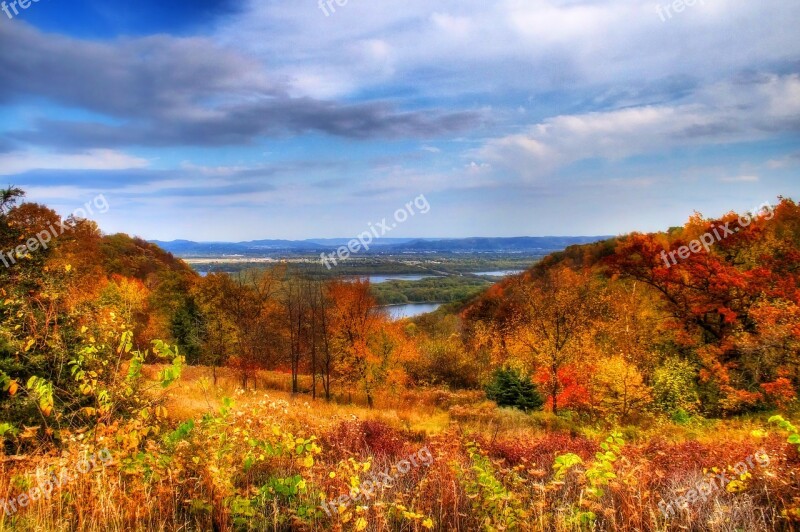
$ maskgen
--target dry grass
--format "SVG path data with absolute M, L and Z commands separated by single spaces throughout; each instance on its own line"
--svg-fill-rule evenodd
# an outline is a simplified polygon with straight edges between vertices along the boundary
M 779 516 L 782 510 L 797 507 L 800 500 L 800 459 L 795 448 L 786 445 L 778 435 L 756 441 L 749 432 L 764 425 L 758 419 L 699 423 L 690 427 L 661 422 L 625 430 L 628 441 L 614 467 L 617 475 L 600 499 L 587 496 L 587 472 L 605 432 L 599 427 L 582 427 L 544 413 L 528 414 L 500 409 L 482 401 L 479 394 L 426 390 L 379 397 L 375 410 L 358 403 L 311 401 L 308 395 L 291 396 L 288 375 L 266 372 L 256 375 L 257 390 L 239 391 L 236 373 L 219 369 L 216 387 L 207 368 L 187 368 L 182 378 L 164 397 L 170 420 L 163 424 L 139 419 L 100 428 L 89 442 L 75 434 L 61 452 L 0 462 L 0 497 L 7 499 L 30 489 L 37 468 L 74 467 L 82 455 L 106 447 L 111 450 L 114 463 L 77 476 L 49 499 L 39 499 L 10 518 L 0 518 L 0 530 L 90 531 L 113 530 L 354 530 L 363 525 L 367 531 L 458 530 L 580 530 L 580 512 L 593 511 L 595 529 L 628 531 L 651 530 L 791 530 L 794 523 Z M 772 457 L 769 466 L 755 470 L 741 493 L 715 492 L 707 501 L 692 505 L 667 523 L 659 514 L 657 502 L 684 493 L 702 477 L 704 468 L 733 465 L 760 446 Z M 347 508 L 339 515 L 328 516 L 316 508 L 323 496 L 327 501 L 348 492 L 350 476 L 364 481 L 366 462 L 371 471 L 386 470 L 397 476 L 394 487 L 379 490 L 368 504 Z M 432 451 L 433 464 L 398 475 L 398 462 L 425 446 Z M 261 492 L 276 479 L 302 478 L 305 487 L 294 497 Z M 553 478 L 553 459 L 571 452 L 585 460 L 560 481 Z M 288 443 L 287 451 L 271 456 L 256 442 Z M 294 456 L 294 444 L 311 440 L 318 449 Z M 194 428 L 178 436 L 169 433 L 182 421 L 194 419 Z M 236 401 L 227 414 L 219 415 L 226 396 Z M 473 441 L 481 445 L 477 455 L 468 449 Z M 155 376 L 159 367 L 147 367 L 147 375 Z

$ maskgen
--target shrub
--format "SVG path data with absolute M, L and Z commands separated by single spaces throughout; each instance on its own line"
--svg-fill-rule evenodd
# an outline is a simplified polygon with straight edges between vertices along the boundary
M 387 456 L 393 458 L 400 456 L 404 450 L 405 442 L 409 440 L 409 434 L 401 432 L 378 420 L 348 420 L 340 423 L 332 430 L 322 435 L 322 443 L 332 457 L 338 460 L 345 459 L 351 456 Z
M 671 415 L 671 418 L 673 422 L 679 425 L 684 425 L 688 423 L 691 419 L 691 414 L 680 408 L 673 411 Z
M 790 380 L 784 377 L 781 377 L 773 382 L 763 383 L 760 385 L 768 402 L 773 406 L 782 409 L 786 409 L 792 401 L 796 400 L 797 394 Z
M 513 407 L 525 411 L 541 409 L 545 401 L 528 376 L 512 368 L 502 368 L 495 371 L 490 382 L 486 388 L 487 397 L 501 406 Z
M 653 395 L 656 403 L 663 411 L 671 414 L 682 410 L 688 413 L 697 412 L 698 394 L 696 383 L 696 370 L 689 362 L 673 357 L 666 360 L 655 372 L 653 378 Z

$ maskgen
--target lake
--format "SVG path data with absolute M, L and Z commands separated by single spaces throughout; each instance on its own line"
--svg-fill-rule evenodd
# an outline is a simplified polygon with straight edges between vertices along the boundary
M 385 307 L 388 311 L 391 319 L 395 320 L 412 317 L 431 312 L 436 310 L 442 305 L 439 303 L 408 303 L 410 304 L 394 305 L 390 305 Z
M 223 273 L 231 275 L 232 274 L 236 273 L 237 272 L 222 271 L 218 271 L 214 270 L 216 271 L 199 271 L 198 274 L 202 277 L 206 277 L 211 273 Z
M 390 274 L 388 275 L 378 275 L 358 276 L 362 278 L 368 277 L 371 284 L 379 284 L 390 281 L 417 281 L 428 278 L 437 277 L 432 275 L 416 274 Z
M 496 277 L 505 277 L 521 273 L 526 270 L 501 270 L 499 271 L 475 272 L 471 272 L 475 275 L 487 276 Z

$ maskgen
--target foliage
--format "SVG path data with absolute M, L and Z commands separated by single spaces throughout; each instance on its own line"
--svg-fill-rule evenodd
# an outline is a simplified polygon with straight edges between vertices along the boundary
M 555 414 L 558 410 L 558 398 L 563 389 L 558 372 L 583 354 L 585 364 L 586 346 L 593 333 L 596 319 L 602 311 L 603 303 L 602 289 L 597 288 L 590 272 L 577 272 L 565 267 L 558 267 L 543 273 L 542 277 L 520 287 L 517 293 L 516 307 L 504 336 L 504 342 L 514 351 L 518 353 L 517 357 L 547 374 L 547 381 L 543 383 L 543 390 L 549 395 L 549 404 Z
M 583 463 L 583 460 L 577 455 L 573 453 L 568 453 L 556 457 L 552 466 L 554 473 L 554 480 L 559 481 L 563 481 L 567 474 L 576 466 Z
M 406 334 L 417 344 L 418 356 L 407 361 L 404 365 L 412 381 L 419 385 L 445 385 L 455 389 L 478 389 L 487 370 L 487 362 L 464 348 L 460 335 L 460 321 L 457 315 L 449 314 L 445 315 L 422 315 L 406 326 Z
M 437 277 L 427 278 L 415 281 L 388 281 L 370 286 L 379 304 L 383 305 L 402 304 L 414 302 L 437 302 L 442 303 L 458 301 L 465 301 L 481 292 L 491 285 L 491 282 L 481 278 L 467 277 L 454 277 Z
M 38 252 L 13 252 L 15 264 L 0 271 L 0 437 L 4 454 L 0 491 L 13 495 L 34 485 L 32 470 L 55 472 L 107 447 L 115 462 L 104 470 L 78 476 L 58 493 L 0 521 L 0 527 L 23 530 L 163 529 L 168 530 L 639 530 L 727 528 L 777 530 L 799 523 L 798 454 L 765 431 L 751 432 L 752 419 L 706 420 L 686 426 L 644 416 L 651 403 L 680 422 L 694 414 L 727 415 L 796 405 L 800 307 L 798 280 L 800 208 L 784 199 L 771 218 L 759 216 L 743 231 L 668 268 L 659 254 L 735 217 L 732 213 L 714 221 L 695 216 L 685 226 L 658 235 L 632 235 L 555 254 L 526 273 L 493 286 L 457 315 L 444 313 L 411 321 L 391 322 L 379 306 L 369 282 L 337 280 L 288 267 L 198 278 L 186 265 L 148 243 L 122 235 L 103 236 L 91 221 L 68 219 L 69 231 Z M 0 193 L 0 245 L 10 250 L 61 218 L 51 209 L 28 202 L 17 206 L 21 190 Z M 732 471 L 737 475 L 725 488 L 664 524 L 656 502 L 690 490 L 697 479 Z M 473 387 L 490 377 L 489 397 L 527 411 L 543 406 L 539 383 L 553 412 L 526 413 L 497 408 L 477 392 L 411 388 L 415 384 Z M 776 459 L 742 473 L 740 464 L 758 448 Z M 253 390 L 264 386 L 266 370 L 288 393 L 277 397 Z M 185 357 L 210 369 L 213 383 L 203 375 L 200 392 L 185 381 L 207 369 L 187 367 Z M 769 420 L 789 433 L 786 441 L 800 448 L 796 426 L 777 415 Z M 432 460 L 405 469 L 402 461 L 424 446 Z M 595 436 L 618 422 L 635 424 L 623 429 L 629 444 L 616 431 L 603 440 Z M 392 481 L 372 490 L 366 482 L 375 476 Z M 354 396 L 364 398 L 369 409 L 352 404 Z
M 486 385 L 486 394 L 489 399 L 494 401 L 500 406 L 517 408 L 524 411 L 537 410 L 541 408 L 544 402 L 535 385 L 531 382 L 530 378 L 512 367 L 496 369 L 492 376 L 492 380 Z
M 714 417 L 754 412 L 768 408 L 786 409 L 795 403 L 800 383 L 796 369 L 800 350 L 800 291 L 800 271 L 795 267 L 800 260 L 800 207 L 791 200 L 785 199 L 757 213 L 730 213 L 713 220 L 695 214 L 684 226 L 655 234 L 631 234 L 600 243 L 573 247 L 546 258 L 525 274 L 499 283 L 465 308 L 462 338 L 467 349 L 477 357 L 489 353 L 496 368 L 513 360 L 536 375 L 554 411 L 571 401 L 569 408 L 598 415 L 604 410 L 629 419 L 647 410 L 649 386 L 656 406 L 669 416 L 679 411 Z M 697 240 L 726 226 L 740 229 L 706 249 L 697 245 Z M 673 262 L 669 257 L 690 244 L 696 250 Z M 591 379 L 580 379 L 588 367 L 607 375 Z M 630 389 L 636 390 L 633 409 L 626 400 Z
M 527 516 L 519 497 L 500 480 L 492 463 L 476 443 L 470 442 L 465 446 L 471 463 L 470 471 L 461 473 L 461 481 L 467 495 L 471 500 L 472 509 L 482 530 L 499 530 L 519 528 Z M 509 482 L 516 485 L 522 481 L 512 471 L 509 475 Z
M 697 410 L 699 401 L 696 382 L 697 376 L 694 367 L 686 361 L 670 356 L 655 372 L 653 378 L 653 394 L 656 405 L 664 412 L 673 413 L 680 411 L 692 412 Z
M 585 474 L 589 484 L 587 490 L 587 494 L 596 498 L 602 498 L 604 494 L 603 486 L 606 486 L 610 480 L 617 478 L 614 469 L 614 463 L 619 459 L 621 452 L 621 447 L 624 443 L 620 433 L 614 432 L 601 445 L 601 450 L 596 455 L 596 459 L 592 466 L 586 470 Z
M 584 492 L 589 499 L 593 500 L 591 507 L 599 508 L 599 504 L 606 494 L 605 488 L 612 480 L 617 478 L 614 466 L 615 462 L 621 457 L 621 449 L 624 442 L 620 434 L 615 432 L 610 435 L 600 446 L 601 450 L 595 454 L 595 460 L 589 463 L 585 469 L 578 469 L 577 466 L 586 464 L 581 457 L 572 453 L 567 453 L 556 457 L 552 466 L 554 473 L 553 482 L 557 484 L 563 483 L 566 477 L 573 470 L 585 479 L 585 485 Z M 569 521 L 581 527 L 586 526 L 593 527 L 598 516 L 594 511 L 573 507 L 570 512 Z
M 787 409 L 791 403 L 797 399 L 797 392 L 790 380 L 785 377 L 778 377 L 775 381 L 763 383 L 760 386 L 764 393 L 765 399 L 773 406 L 780 409 Z
M 798 452 L 800 452 L 800 433 L 796 427 L 791 423 L 783 418 L 782 416 L 776 415 L 769 418 L 769 423 L 773 423 L 778 425 L 782 429 L 789 433 L 787 440 L 788 443 L 798 446 Z
M 636 416 L 641 415 L 652 401 L 651 388 L 644 383 L 644 379 L 637 367 L 620 356 L 614 356 L 606 359 L 601 363 L 597 365 L 597 369 L 593 376 L 592 384 L 599 396 L 595 406 L 600 415 L 606 418 L 614 418 L 626 423 Z

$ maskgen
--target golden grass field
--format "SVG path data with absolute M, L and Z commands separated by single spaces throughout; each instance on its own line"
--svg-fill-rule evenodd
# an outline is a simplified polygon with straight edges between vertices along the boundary
M 259 372 L 255 389 L 240 390 L 235 372 L 220 369 L 214 386 L 208 368 L 187 367 L 181 379 L 165 392 L 151 392 L 164 400 L 151 416 L 101 427 L 89 442 L 79 433 L 70 434 L 61 452 L 3 458 L 0 495 L 5 501 L 36 486 L 36 470 L 74 468 L 83 455 L 107 448 L 114 460 L 75 477 L 47 498 L 41 497 L 0 520 L 1 530 L 494 530 L 734 530 L 792 529 L 791 509 L 797 505 L 799 460 L 796 451 L 780 433 L 753 432 L 766 429 L 765 419 L 754 418 L 681 425 L 661 422 L 618 430 L 624 441 L 613 464 L 614 476 L 597 491 L 589 473 L 597 467 L 596 453 L 612 428 L 586 426 L 544 413 L 529 414 L 495 407 L 478 392 L 453 393 L 439 389 L 416 390 L 378 397 L 372 410 L 355 399 L 352 404 L 311 400 L 309 395 L 290 395 L 288 374 Z M 721 489 L 665 522 L 656 505 L 662 498 L 682 494 L 713 468 L 726 469 L 761 448 L 770 455 L 769 466 L 755 468 L 736 491 Z M 363 481 L 374 471 L 386 471 L 396 481 L 365 496 Z M 429 448 L 432 461 L 401 474 L 402 459 Z M 361 499 L 328 514 L 321 509 L 322 502 L 360 493 Z M 582 460 L 560 476 L 555 474 L 554 459 L 570 453 Z M 153 377 L 159 368 L 151 365 L 144 374 Z

